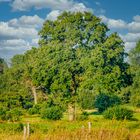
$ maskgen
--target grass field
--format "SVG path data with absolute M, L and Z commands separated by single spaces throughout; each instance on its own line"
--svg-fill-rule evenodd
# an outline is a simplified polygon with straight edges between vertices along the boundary
M 30 124 L 30 135 L 29 140 L 140 140 L 140 113 L 138 108 L 136 108 L 129 106 L 125 106 L 132 110 L 135 110 L 134 117 L 134 119 L 130 121 L 126 120 L 122 121 L 110 120 L 105 120 L 102 115 L 99 115 L 94 112 L 90 111 L 91 112 L 89 116 L 88 120 L 80 121 L 75 121 L 71 122 L 67 121 L 67 114 L 65 114 L 63 119 L 58 121 L 43 120 L 39 117 L 37 115 L 29 116 L 30 115 L 23 116 L 20 122 L 13 123 L 11 122 L 1 122 L 0 125 L 0 140 L 22 140 L 23 138 L 23 125 L 26 125 L 28 121 Z M 88 126 L 88 122 L 92 122 L 92 126 L 90 130 L 89 130 Z

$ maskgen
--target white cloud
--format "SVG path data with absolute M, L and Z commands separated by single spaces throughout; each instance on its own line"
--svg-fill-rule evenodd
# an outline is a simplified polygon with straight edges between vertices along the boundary
M 13 55 L 18 54 L 22 54 L 26 51 L 30 49 L 31 49 L 32 46 L 29 44 L 31 43 L 26 40 L 20 39 L 13 39 L 11 40 L 2 40 L 0 43 L 0 57 L 4 58 L 5 60 L 9 61 L 9 58 L 13 57 Z
M 52 20 L 53 21 L 57 19 L 57 18 L 60 14 L 61 13 L 60 10 L 54 10 L 52 11 L 47 15 L 47 19 L 50 20 Z
M 125 35 L 121 35 L 122 39 L 126 42 L 137 42 L 140 38 L 140 33 L 128 33 Z
M 133 20 L 136 22 L 140 22 L 140 15 L 137 15 L 133 17 Z
M 14 0 L 12 4 L 13 9 L 16 10 L 24 11 L 28 10 L 33 7 L 37 9 L 46 8 L 51 8 L 53 10 L 57 10 L 55 9 L 60 10 L 64 10 L 68 9 L 72 7 L 74 3 L 73 0 L 29 0 L 31 1 L 27 0 Z
M 2 57 L 8 59 L 12 57 L 12 56 L 16 54 L 23 53 L 27 50 L 31 49 L 32 46 L 38 46 L 38 31 L 42 24 L 44 20 L 39 17 L 36 15 L 34 16 L 23 16 L 18 19 L 16 18 L 6 22 L 0 22 L 0 57 Z
M 136 43 L 137 42 L 125 42 L 125 51 L 128 52 L 135 47 Z
M 129 23 L 125 22 L 124 20 L 118 19 L 117 20 L 108 18 L 102 15 L 100 17 L 104 23 L 106 23 L 110 29 L 126 29 L 131 33 L 139 33 L 140 31 L 140 16 L 138 15 L 133 17 L 133 20 L 135 20 Z
M 14 47 L 15 49 L 15 46 L 20 46 L 18 47 L 24 46 L 28 46 L 28 44 L 25 40 L 21 39 L 15 39 L 11 40 L 3 40 L 0 42 L 0 46 L 3 46 L 4 48 L 7 47 L 13 48 Z
M 93 9 L 92 11 L 91 9 L 86 7 L 83 3 L 75 3 L 71 8 L 66 10 L 67 11 L 74 12 L 78 12 L 91 11 L 92 13 Z M 54 10 L 50 12 L 47 16 L 48 21 L 49 20 L 53 20 L 52 21 L 57 19 L 57 17 L 63 12 L 60 10 Z
M 76 12 L 80 12 L 89 11 L 93 11 L 91 9 L 86 7 L 83 3 L 76 3 L 69 9 L 67 9 L 67 11 Z
M 14 27 L 28 27 L 30 28 L 33 27 L 31 28 L 36 27 L 37 28 L 42 26 L 42 25 L 44 21 L 43 19 L 36 15 L 32 16 L 23 16 L 18 19 L 16 19 L 16 18 L 9 21 L 8 24 L 9 26 Z
M 100 17 L 104 23 L 105 23 L 109 26 L 108 27 L 112 29 L 112 28 L 115 29 L 126 29 L 127 27 L 127 23 L 124 21 L 120 19 L 117 20 L 108 18 L 102 15 L 101 17 L 100 15 Z
M 140 31 L 140 22 L 132 22 L 128 24 L 128 29 L 130 32 L 139 33 Z
M 39 38 L 35 38 L 34 40 L 33 38 L 30 45 L 33 46 L 38 46 L 38 44 Z
M 33 38 L 37 37 L 38 32 L 37 31 L 35 28 L 25 28 L 21 27 L 17 28 L 11 27 L 8 25 L 8 22 L 0 22 L 0 40 L 5 39 L 22 39 Z
M 126 48 L 125 49 L 127 52 L 133 48 L 135 47 L 137 41 L 140 40 L 140 16 L 138 15 L 133 17 L 133 21 L 129 23 L 126 22 L 120 19 L 117 20 L 108 18 L 102 15 L 101 17 L 100 15 L 100 17 L 104 23 L 106 23 L 111 30 L 115 30 L 114 29 L 118 32 L 122 31 L 121 32 L 124 34 L 120 34 L 120 36 L 123 40 L 125 43 Z M 126 32 L 127 30 L 127 34 Z
M 50 8 L 52 10 L 56 10 L 65 11 L 63 10 L 75 12 L 79 11 L 83 12 L 84 11 L 88 11 L 92 9 L 87 8 L 83 3 L 79 3 L 75 2 L 72 0 L 38 0 L 40 1 L 34 0 L 14 0 L 12 4 L 13 10 L 25 11 L 30 9 L 33 8 L 39 9 L 44 8 Z

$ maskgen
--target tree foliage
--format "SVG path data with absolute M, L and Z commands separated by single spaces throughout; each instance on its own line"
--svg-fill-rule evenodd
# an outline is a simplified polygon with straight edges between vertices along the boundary
M 43 27 L 39 33 L 40 37 L 40 48 L 31 50 L 25 54 L 27 60 L 28 58 L 28 69 L 31 78 L 33 82 L 36 86 L 41 86 L 49 94 L 53 93 L 57 96 L 61 94 L 69 100 L 75 98 L 75 94 L 77 96 L 78 93 L 88 91 L 94 91 L 95 95 L 101 92 L 113 93 L 120 92 L 121 88 L 131 84 L 130 76 L 127 72 L 129 65 L 124 61 L 125 55 L 124 50 L 124 46 L 123 42 L 119 36 L 115 33 L 108 36 L 107 33 L 108 29 L 106 25 L 102 23 L 100 19 L 90 13 L 75 13 L 65 12 L 56 19 L 58 20 L 52 21 L 47 20 L 44 24 Z
M 112 107 L 107 109 L 104 113 L 104 118 L 109 119 L 124 120 L 124 119 L 131 120 L 133 116 L 133 111 L 126 109 L 128 108 L 124 108 L 117 106 L 116 107 Z
M 130 90 L 132 95 L 131 98 L 131 103 L 136 106 L 140 106 L 140 92 L 139 94 L 140 88 L 140 41 L 138 41 L 135 48 L 132 49 L 129 56 L 131 65 L 131 72 L 133 75 L 133 83 Z
M 24 108 L 28 108 L 32 107 L 33 97 L 31 91 L 31 87 L 34 87 L 42 92 L 42 96 L 46 95 L 45 98 L 53 97 L 55 104 L 62 106 L 61 104 L 67 105 L 67 103 L 74 104 L 77 102 L 79 95 L 87 94 L 91 93 L 97 95 L 101 93 L 116 94 L 120 93 L 121 89 L 128 86 L 132 83 L 131 77 L 128 71 L 129 67 L 128 63 L 123 60 L 126 56 L 124 49 L 124 44 L 120 37 L 119 37 L 117 33 L 113 33 L 108 35 L 109 30 L 105 24 L 101 22 L 101 19 L 88 12 L 80 13 L 79 11 L 78 13 L 64 12 L 54 21 L 46 20 L 42 28 L 39 33 L 40 37 L 39 44 L 39 48 L 33 48 L 25 53 L 24 55 L 17 55 L 13 57 L 11 67 L 6 71 L 4 73 L 0 79 L 2 82 L 0 93 L 4 98 L 1 98 L 2 102 L 6 103 L 8 107 L 16 104 L 16 106 L 21 106 Z M 6 101 L 12 97 L 11 103 Z M 14 99 L 16 96 L 16 102 Z M 3 95 L 6 93 L 4 97 Z

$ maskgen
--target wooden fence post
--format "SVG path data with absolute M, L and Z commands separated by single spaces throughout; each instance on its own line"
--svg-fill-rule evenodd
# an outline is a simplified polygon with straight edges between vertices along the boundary
M 29 138 L 30 134 L 30 126 L 28 121 L 27 126 L 27 138 Z
M 23 140 L 26 140 L 26 136 L 27 132 L 26 126 L 24 126 L 23 129 Z
M 89 132 L 91 132 L 91 128 L 92 124 L 91 122 L 88 122 L 88 128 Z

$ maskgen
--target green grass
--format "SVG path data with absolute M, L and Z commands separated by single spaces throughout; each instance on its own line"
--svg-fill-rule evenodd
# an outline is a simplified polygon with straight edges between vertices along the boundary
M 42 135 L 49 135 L 60 134 L 64 132 L 67 135 L 71 134 L 83 129 L 88 130 L 88 122 L 91 122 L 92 124 L 92 130 L 97 132 L 101 130 L 113 131 L 115 134 L 115 131 L 120 131 L 122 128 L 123 130 L 122 131 L 132 133 L 140 132 L 140 112 L 136 111 L 140 108 L 135 108 L 131 106 L 125 105 L 122 106 L 126 107 L 136 112 L 134 114 L 134 119 L 130 121 L 128 120 L 121 121 L 111 120 L 105 120 L 102 115 L 97 113 L 97 110 L 85 110 L 88 112 L 89 116 L 88 120 L 80 121 L 76 120 L 78 121 L 69 122 L 68 119 L 68 115 L 69 114 L 65 113 L 63 118 L 62 119 L 57 121 L 45 120 L 41 119 L 38 115 L 26 115 L 21 118 L 20 122 L 12 123 L 14 122 L 1 122 L 0 125 L 0 138 L 7 134 L 10 136 L 11 135 L 22 135 L 23 133 L 23 126 L 27 124 L 28 121 L 30 124 L 30 129 L 31 135 L 39 134 Z

